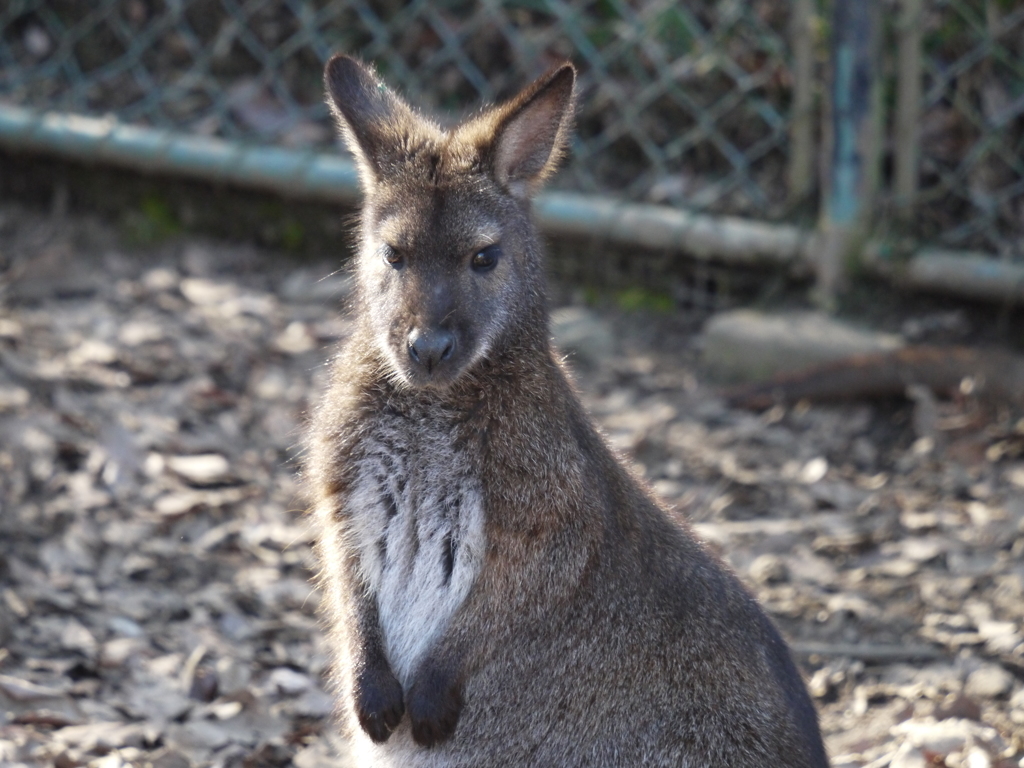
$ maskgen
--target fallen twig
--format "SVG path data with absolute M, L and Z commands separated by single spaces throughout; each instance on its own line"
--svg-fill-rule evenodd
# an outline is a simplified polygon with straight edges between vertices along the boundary
M 993 401 L 1024 401 L 1024 358 L 1003 350 L 960 347 L 912 346 L 888 352 L 855 355 L 833 362 L 774 377 L 768 381 L 731 388 L 723 392 L 724 399 L 732 405 L 754 409 L 765 408 L 777 403 L 806 399 L 818 401 L 894 397 L 905 396 L 908 386 L 921 385 L 937 393 L 965 392 Z

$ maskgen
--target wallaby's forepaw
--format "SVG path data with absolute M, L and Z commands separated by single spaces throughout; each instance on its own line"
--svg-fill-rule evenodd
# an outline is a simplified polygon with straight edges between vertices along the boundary
M 416 681 L 408 693 L 408 709 L 411 722 L 413 738 L 417 744 L 429 748 L 451 737 L 455 730 L 463 703 L 460 687 L 456 682 L 439 675 L 429 675 Z
M 401 685 L 390 670 L 386 668 L 364 669 L 357 677 L 355 684 L 355 708 L 357 717 L 361 726 L 374 742 L 381 743 L 385 742 L 402 719 L 405 709 Z

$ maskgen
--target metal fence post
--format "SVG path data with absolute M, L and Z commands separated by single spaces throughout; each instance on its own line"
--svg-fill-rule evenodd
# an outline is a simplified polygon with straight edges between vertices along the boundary
M 897 94 L 895 130 L 895 178 L 894 187 L 896 204 L 904 215 L 908 215 L 912 208 L 918 187 L 919 143 L 922 106 L 922 40 L 923 0 L 901 0 L 898 33 Z
M 834 305 L 836 294 L 842 290 L 850 263 L 865 236 L 878 184 L 878 162 L 881 134 L 878 82 L 878 38 L 880 26 L 879 0 L 834 0 L 832 18 L 831 106 L 826 128 L 829 133 L 831 150 L 824 184 L 821 224 L 823 245 L 819 260 L 817 299 L 827 307 Z
M 798 203 L 808 196 L 813 188 L 815 151 L 814 130 L 814 63 L 815 41 L 815 0 L 794 0 L 790 25 L 790 37 L 792 49 L 792 86 L 793 92 L 789 134 L 788 193 L 790 204 Z

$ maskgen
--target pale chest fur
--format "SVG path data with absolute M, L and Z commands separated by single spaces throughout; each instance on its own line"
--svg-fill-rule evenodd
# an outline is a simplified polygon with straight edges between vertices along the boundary
M 468 594 L 478 574 L 485 550 L 483 499 L 473 463 L 457 445 L 450 417 L 430 411 L 414 415 L 382 416 L 362 440 L 354 457 L 355 475 L 346 504 L 364 581 L 375 595 L 387 658 L 398 679 L 407 689 L 421 659 L 443 631 Z

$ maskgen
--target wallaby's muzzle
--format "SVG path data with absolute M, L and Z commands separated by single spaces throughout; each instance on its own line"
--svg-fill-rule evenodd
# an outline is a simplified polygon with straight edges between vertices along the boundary
M 387 286 L 380 291 L 391 298 L 374 307 L 375 322 L 388 329 L 381 340 L 392 365 L 408 385 L 416 387 L 444 388 L 460 377 L 468 364 L 472 364 L 475 350 L 478 346 L 480 320 L 472 310 L 459 306 L 460 302 L 465 303 L 464 288 L 424 249 L 405 267 L 388 275 Z
M 408 354 L 414 363 L 424 368 L 429 374 L 452 357 L 456 346 L 456 337 L 452 332 L 444 329 L 417 329 L 412 330 L 408 338 Z

